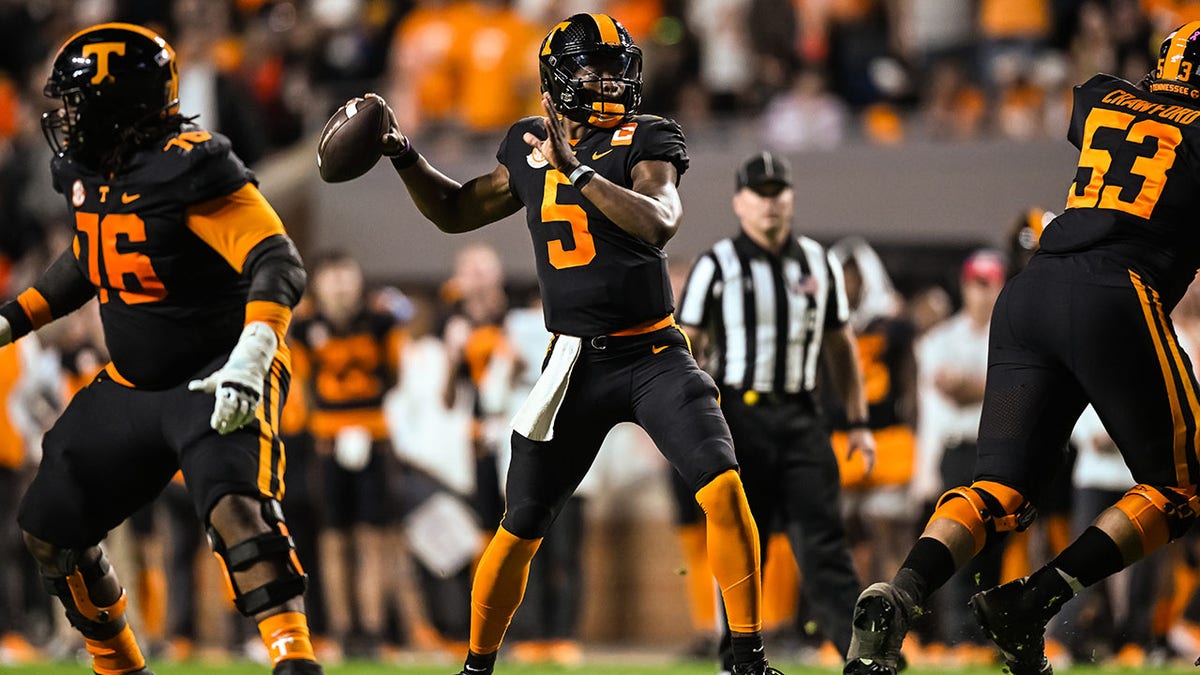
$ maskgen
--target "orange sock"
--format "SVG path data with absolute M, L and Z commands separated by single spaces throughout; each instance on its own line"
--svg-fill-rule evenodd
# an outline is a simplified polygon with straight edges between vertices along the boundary
M 731 631 L 737 633 L 757 633 L 762 629 L 759 535 L 748 505 L 742 484 L 736 471 L 729 470 L 715 478 L 696 493 L 696 498 L 706 515 L 709 562 L 722 593 Z
M 800 571 L 788 537 L 783 533 L 773 533 L 769 537 L 767 562 L 763 565 L 762 613 L 764 627 L 768 630 L 780 627 L 795 618 L 800 588 Z
M 268 650 L 273 666 L 288 659 L 304 659 L 316 661 L 306 617 L 302 612 L 286 612 L 265 618 L 258 625 L 261 637 Z
M 686 589 L 694 628 L 697 632 L 710 633 L 716 631 L 716 610 L 715 581 L 708 559 L 705 524 L 701 523 L 689 523 L 678 527 L 678 537 L 685 557 L 686 573 Z
M 138 578 L 137 599 L 145 630 L 145 637 L 152 642 L 164 639 L 165 631 L 166 605 L 166 581 L 164 572 L 161 568 L 151 567 L 141 571 Z
M 127 624 L 116 636 L 103 640 L 96 640 L 84 637 L 86 647 L 93 660 L 92 669 L 98 675 L 121 675 L 139 670 L 145 667 L 146 663 L 132 631 Z
M 1031 531 L 1027 531 L 1011 533 L 1007 541 L 1003 542 L 1004 548 L 1001 558 L 1001 567 L 1000 582 L 1005 583 L 1029 575 L 1032 571 L 1030 559 Z
M 473 583 L 471 604 L 472 610 L 469 647 L 475 654 L 489 654 L 498 650 L 513 616 L 523 597 L 527 583 L 531 560 L 539 547 L 542 539 L 521 539 L 500 527 L 481 557 Z
M 1043 524 L 1046 529 L 1046 535 L 1051 555 L 1056 556 L 1068 547 L 1073 540 L 1071 535 L 1070 520 L 1068 516 L 1059 514 L 1054 514 L 1043 519 Z

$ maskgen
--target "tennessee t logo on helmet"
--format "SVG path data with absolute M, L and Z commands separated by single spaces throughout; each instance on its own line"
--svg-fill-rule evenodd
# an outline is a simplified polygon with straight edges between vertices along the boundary
M 612 128 L 637 113 L 641 102 L 642 80 L 642 53 L 624 27 L 609 15 L 581 13 L 557 24 L 543 41 L 538 54 L 542 91 L 549 93 L 556 110 L 570 120 L 596 127 Z
M 99 84 L 113 79 L 109 69 L 109 54 L 125 55 L 127 45 L 123 42 L 103 42 L 85 45 L 81 48 L 83 57 L 96 56 L 96 73 L 90 80 L 91 84 Z

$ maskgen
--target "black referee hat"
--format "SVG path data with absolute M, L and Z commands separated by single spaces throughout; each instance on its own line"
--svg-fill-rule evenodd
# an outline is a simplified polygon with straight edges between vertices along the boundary
M 764 151 L 749 158 L 739 169 L 736 175 L 737 189 L 748 188 L 756 192 L 760 192 L 769 186 L 775 186 L 779 188 L 792 187 L 791 166 L 786 158 Z

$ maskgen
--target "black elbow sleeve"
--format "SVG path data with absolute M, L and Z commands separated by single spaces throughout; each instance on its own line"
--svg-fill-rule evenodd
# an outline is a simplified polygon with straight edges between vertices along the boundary
M 293 242 L 287 236 L 275 235 L 264 240 L 254 247 L 248 256 L 243 270 L 251 280 L 248 301 L 267 301 L 293 308 L 299 301 L 304 291 L 307 279 L 302 260 Z

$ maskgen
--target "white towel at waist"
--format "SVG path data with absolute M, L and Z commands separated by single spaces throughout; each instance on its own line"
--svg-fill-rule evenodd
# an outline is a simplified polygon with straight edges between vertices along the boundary
M 554 436 L 554 425 L 557 414 L 568 388 L 571 373 L 581 349 L 582 339 L 574 336 L 559 335 L 555 340 L 550 358 L 528 397 L 511 421 L 514 431 L 531 440 L 542 442 L 552 440 Z

